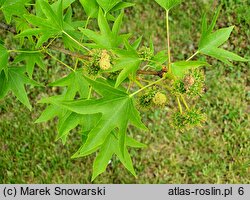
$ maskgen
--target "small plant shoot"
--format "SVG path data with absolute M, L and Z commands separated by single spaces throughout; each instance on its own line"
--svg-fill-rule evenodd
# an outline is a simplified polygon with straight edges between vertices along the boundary
M 124 10 L 130 7 L 136 7 L 136 2 L 132 3 L 120 0 L 79 0 L 78 4 L 82 6 L 82 11 L 87 18 L 79 19 L 73 18 L 72 4 L 78 0 L 59 0 L 55 1 L 39 0 L 0 0 L 0 10 L 5 18 L 6 27 L 11 27 L 13 39 L 18 40 L 18 48 L 9 48 L 7 44 L 1 41 L 0 46 L 0 99 L 11 93 L 30 110 L 32 109 L 26 90 L 35 87 L 53 87 L 60 88 L 56 96 L 48 96 L 41 99 L 38 103 L 45 104 L 46 108 L 35 123 L 45 123 L 56 118 L 58 132 L 56 138 L 64 144 L 72 138 L 71 132 L 74 128 L 81 134 L 82 144 L 72 158 L 80 158 L 92 154 L 96 155 L 93 165 L 92 180 L 105 171 L 113 157 L 116 156 L 128 171 L 136 177 L 130 152 L 131 148 L 143 148 L 147 146 L 133 138 L 127 130 L 132 126 L 147 132 L 147 128 L 141 120 L 141 113 L 152 108 L 164 109 L 174 99 L 176 107 L 172 111 L 172 116 L 163 120 L 169 121 L 173 129 L 177 129 L 183 132 L 188 129 L 201 125 L 207 119 L 201 109 L 195 106 L 198 100 L 204 93 L 205 74 L 202 69 L 204 67 L 213 68 L 206 59 L 212 57 L 228 65 L 233 65 L 231 61 L 248 62 L 247 59 L 226 50 L 222 46 L 229 38 L 235 26 L 227 27 L 216 30 L 216 22 L 220 12 L 220 6 L 215 13 L 212 20 L 207 20 L 205 13 L 202 18 L 200 39 L 195 52 L 190 52 L 190 57 L 185 60 L 178 60 L 171 53 L 171 48 L 179 48 L 172 46 L 170 33 L 171 25 L 169 18 L 173 9 L 181 5 L 181 0 L 155 0 L 165 13 L 165 19 L 157 19 L 164 20 L 167 42 L 164 48 L 156 53 L 152 39 L 148 41 L 149 46 L 142 45 L 142 37 L 133 40 L 132 33 L 121 32 L 123 25 Z M 58 63 L 68 74 L 46 85 L 42 82 L 33 79 L 34 71 L 47 70 L 48 61 L 52 60 Z M 66 63 L 59 57 L 58 53 L 66 55 L 70 58 L 70 62 Z

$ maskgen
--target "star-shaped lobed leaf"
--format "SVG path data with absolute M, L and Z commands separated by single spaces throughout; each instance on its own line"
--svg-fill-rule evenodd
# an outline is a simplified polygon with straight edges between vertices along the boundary
M 20 62 L 25 61 L 26 65 L 26 71 L 28 74 L 31 79 L 32 77 L 35 65 L 38 65 L 41 69 L 45 70 L 45 65 L 43 61 L 43 55 L 40 53 L 32 53 L 26 52 L 28 53 L 21 53 L 15 58 L 14 63 L 16 63 Z
M 0 3 L 0 9 L 3 13 L 6 21 L 8 24 L 10 23 L 13 16 L 19 16 L 21 17 L 28 12 L 25 7 L 26 2 L 27 3 L 31 1 L 29 0 L 1 0 Z
M 136 141 L 130 137 L 126 137 L 126 142 L 124 156 L 122 154 L 119 148 L 119 142 L 118 135 L 114 130 L 106 139 L 104 143 L 100 149 L 96 157 L 94 162 L 93 167 L 92 181 L 99 175 L 105 171 L 111 159 L 114 154 L 118 157 L 125 167 L 135 176 L 136 176 L 136 174 L 134 170 L 131 158 L 129 153 L 127 147 L 141 148 L 145 147 L 145 145 Z
M 122 43 L 125 38 L 128 38 L 128 35 L 119 35 L 119 33 L 123 17 L 123 13 L 122 13 L 119 15 L 114 23 L 112 30 L 110 28 L 107 20 L 104 15 L 103 11 L 100 9 L 99 8 L 98 20 L 98 24 L 100 31 L 100 33 L 95 33 L 97 32 L 87 29 L 79 28 L 83 34 L 91 40 L 95 42 L 95 44 L 91 46 L 94 48 L 109 49 L 107 50 L 116 48 Z
M 31 28 L 23 31 L 16 37 L 26 37 L 31 36 L 33 35 L 38 37 L 38 42 L 37 40 L 36 48 L 39 48 L 43 43 L 48 41 L 51 38 L 59 37 L 59 36 L 63 37 L 64 40 L 66 45 L 69 45 L 69 41 L 66 40 L 72 37 L 77 40 L 80 34 L 76 32 L 74 27 L 70 24 L 66 22 L 63 13 L 64 9 L 72 3 L 74 1 L 66 1 L 66 3 L 64 3 L 65 1 L 60 0 L 51 5 L 46 2 L 47 1 L 42 0 L 38 0 L 36 4 L 37 7 L 39 8 L 40 14 L 34 15 L 32 14 L 28 15 L 24 15 L 24 16 L 28 22 L 34 26 L 36 28 Z M 70 40 L 71 42 L 72 44 L 72 40 Z
M 4 72 L 1 73 L 0 80 L 1 85 L 0 86 L 0 97 L 2 98 L 6 95 L 8 91 L 12 91 L 15 96 L 16 96 L 18 100 L 30 109 L 31 109 L 31 107 L 24 85 L 29 85 L 40 86 L 39 84 L 25 76 L 24 74 L 25 72 L 25 68 L 21 67 L 9 67 L 8 70 L 8 77 L 7 77 L 2 73 Z
M 229 65 L 231 65 L 230 61 L 228 60 L 235 61 L 243 61 L 241 62 L 248 61 L 248 60 L 239 56 L 236 54 L 223 49 L 219 47 L 225 43 L 229 38 L 234 27 L 235 26 L 233 26 L 226 28 L 222 28 L 214 32 L 212 32 L 216 23 L 221 7 L 219 7 L 216 12 L 210 25 L 208 27 L 207 22 L 206 15 L 203 16 L 202 23 L 202 33 L 201 40 L 200 40 L 198 52 L 202 53 L 209 56 L 213 57 Z
M 141 121 L 139 113 L 135 108 L 133 100 L 129 95 L 122 91 L 114 88 L 102 82 L 98 81 L 94 81 L 90 79 L 86 78 L 86 79 L 96 92 L 100 94 L 104 98 L 87 100 L 85 99 L 81 100 L 77 100 L 65 102 L 54 101 L 53 99 L 49 99 L 45 100 L 45 102 L 54 104 L 60 106 L 78 114 L 85 115 L 91 115 L 101 113 L 102 116 L 94 128 L 89 132 L 88 137 L 86 142 L 78 151 L 73 157 L 80 157 L 88 155 L 99 149 L 105 141 L 106 137 L 115 129 L 119 129 L 119 144 L 121 152 L 124 154 L 125 150 L 125 145 L 126 131 L 130 120 L 130 122 L 137 127 L 142 128 L 146 128 L 144 124 Z
M 84 121 L 87 117 L 85 115 L 84 119 L 82 116 L 67 110 L 68 109 L 63 109 L 59 106 L 55 105 L 49 105 L 43 112 L 40 117 L 36 120 L 36 123 L 40 123 L 43 122 L 48 121 L 56 117 L 60 118 L 59 119 L 58 128 L 58 134 L 57 139 L 62 139 L 65 144 L 66 141 L 66 137 L 70 131 L 70 130 L 74 129 L 77 125 L 81 125 L 83 120 Z M 82 71 L 83 70 L 78 70 L 73 72 L 72 72 L 67 76 L 54 82 L 49 85 L 52 86 L 57 86 L 66 88 L 66 89 L 63 95 L 56 96 L 52 97 L 49 97 L 54 101 L 58 101 L 73 100 L 76 96 L 78 93 L 81 98 L 86 98 L 88 95 L 89 89 L 89 85 L 88 83 L 83 76 Z M 40 102 L 44 102 L 43 100 Z M 85 124 L 84 127 L 86 126 Z

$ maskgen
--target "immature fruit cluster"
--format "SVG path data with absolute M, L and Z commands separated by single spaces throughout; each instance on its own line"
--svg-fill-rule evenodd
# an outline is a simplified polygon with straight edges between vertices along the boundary
M 197 69 L 193 70 L 192 70 L 188 73 L 187 73 L 183 79 L 179 79 L 174 81 L 173 86 L 172 93 L 176 96 L 178 96 L 182 94 L 186 94 L 190 97 L 192 97 L 201 96 L 204 86 L 205 77 L 203 72 Z
M 176 128 L 181 130 L 184 129 L 188 129 L 193 127 L 196 126 L 200 125 L 201 123 L 205 121 L 205 115 L 201 113 L 201 111 L 194 108 L 191 109 L 183 113 L 177 112 L 172 115 L 172 126 Z
M 142 94 L 139 98 L 139 105 L 144 108 L 147 108 L 151 106 L 152 104 L 152 100 L 154 97 L 156 93 L 155 91 L 151 90 L 147 92 L 148 93 Z

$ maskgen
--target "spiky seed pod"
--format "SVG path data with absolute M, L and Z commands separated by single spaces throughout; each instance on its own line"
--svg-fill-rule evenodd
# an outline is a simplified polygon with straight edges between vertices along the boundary
M 107 70 L 111 68 L 111 66 L 110 55 L 109 55 L 107 50 L 102 50 L 100 59 L 99 64 L 100 62 L 100 68 L 103 70 Z
M 101 50 L 97 49 L 94 49 L 90 51 L 89 55 L 91 56 L 89 60 L 86 65 L 87 70 L 89 75 L 91 75 L 96 76 L 100 70 L 99 62 L 101 54 Z
M 194 77 L 190 75 L 186 75 L 183 80 L 184 86 L 184 87 L 186 90 L 187 92 L 191 86 L 194 86 L 192 85 L 196 82 L 195 81 Z
M 185 113 L 186 119 L 186 121 L 189 126 L 191 126 L 191 127 L 200 125 L 201 123 L 205 121 L 205 115 L 201 113 L 201 111 L 197 109 L 193 108 L 191 110 L 187 111 L 186 115 Z
M 166 104 L 167 100 L 167 99 L 166 95 L 160 92 L 157 92 L 153 98 L 152 100 L 155 105 L 160 106 L 164 106 Z
M 187 130 L 193 127 L 201 125 L 201 123 L 205 122 L 206 118 L 204 114 L 199 110 L 195 108 L 193 108 L 183 113 L 177 112 L 172 115 L 172 126 L 178 129 L 183 130 Z
M 182 130 L 186 127 L 186 119 L 185 115 L 179 112 L 177 112 L 173 114 L 172 117 L 171 124 L 174 128 Z
M 182 94 L 186 93 L 186 91 L 184 83 L 182 80 L 178 80 L 174 81 L 171 93 L 176 96 L 178 96 Z
M 188 95 L 193 97 L 197 96 L 201 96 L 203 91 L 205 79 L 204 73 L 201 71 L 197 69 L 193 70 L 190 74 L 190 76 L 192 76 L 194 80 L 194 83 L 190 86 L 189 87 L 187 91 L 186 92 Z

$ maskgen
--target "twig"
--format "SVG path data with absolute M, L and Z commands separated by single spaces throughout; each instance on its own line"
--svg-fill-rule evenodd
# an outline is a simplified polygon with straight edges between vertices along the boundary
M 59 51 L 60 52 L 71 56 L 76 58 L 85 59 L 89 59 L 90 57 L 89 55 L 85 55 L 78 53 L 72 52 L 68 50 L 55 46 L 50 46 L 49 48 L 53 50 Z

